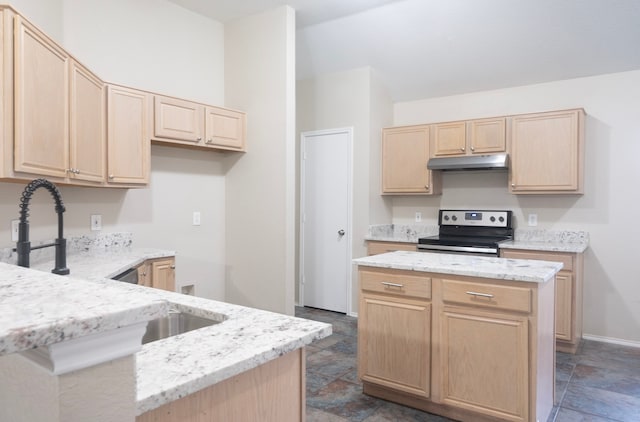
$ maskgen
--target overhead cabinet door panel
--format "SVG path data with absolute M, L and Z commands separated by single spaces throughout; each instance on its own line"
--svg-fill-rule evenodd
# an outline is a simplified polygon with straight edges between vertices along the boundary
M 69 102 L 68 75 L 68 66 L 69 56 L 42 33 L 19 16 L 15 16 L 15 51 L 15 158 L 14 167 L 16 171 L 65 178 L 68 170 L 69 129 L 68 106 Z

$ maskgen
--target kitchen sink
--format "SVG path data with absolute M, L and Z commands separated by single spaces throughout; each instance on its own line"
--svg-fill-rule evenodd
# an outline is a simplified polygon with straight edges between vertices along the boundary
M 171 310 L 167 316 L 155 319 L 148 322 L 147 328 L 142 340 L 142 344 L 148 343 L 191 331 L 198 329 L 208 327 L 220 323 L 221 321 L 209 318 L 198 316 L 184 312 Z

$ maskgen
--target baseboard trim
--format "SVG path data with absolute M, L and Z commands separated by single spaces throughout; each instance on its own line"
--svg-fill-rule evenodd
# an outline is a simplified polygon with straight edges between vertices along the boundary
M 583 334 L 582 339 L 589 340 L 614 344 L 619 345 L 637 348 L 640 348 L 640 342 L 608 337 L 593 335 L 587 334 Z

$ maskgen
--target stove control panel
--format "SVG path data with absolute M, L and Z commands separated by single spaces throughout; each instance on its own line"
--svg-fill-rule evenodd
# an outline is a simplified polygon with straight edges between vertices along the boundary
M 477 226 L 492 227 L 511 228 L 512 211 L 484 210 L 440 210 L 439 217 L 439 225 L 452 226 Z

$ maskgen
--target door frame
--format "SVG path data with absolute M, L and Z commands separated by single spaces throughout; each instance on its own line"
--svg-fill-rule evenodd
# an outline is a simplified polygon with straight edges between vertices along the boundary
M 347 307 L 347 315 L 353 315 L 352 297 L 353 283 L 352 277 L 353 273 L 352 255 L 353 241 L 352 237 L 353 201 L 353 127 L 340 128 L 301 132 L 300 139 L 300 174 L 299 223 L 299 270 L 298 283 L 299 287 L 298 302 L 298 306 L 304 306 L 304 252 L 305 240 L 304 236 L 305 198 L 306 167 L 305 152 L 305 143 L 306 139 L 318 136 L 340 134 L 348 134 L 347 155 L 348 168 L 347 183 L 348 198 L 347 201 L 347 224 L 345 237 L 347 242 L 346 295 Z

